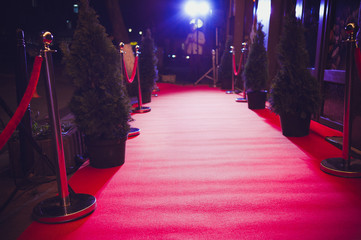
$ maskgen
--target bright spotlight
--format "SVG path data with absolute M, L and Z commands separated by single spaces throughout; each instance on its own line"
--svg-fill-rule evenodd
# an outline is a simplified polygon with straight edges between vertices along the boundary
M 205 16 L 203 15 L 207 15 L 210 11 L 210 7 L 208 2 L 200 2 L 199 5 L 199 14 Z
M 185 3 L 184 9 L 187 14 L 192 17 L 203 16 L 207 15 L 210 11 L 210 6 L 208 2 L 204 1 L 189 1 Z
M 189 1 L 191 2 L 187 2 L 185 5 L 185 9 L 184 7 L 186 13 L 191 16 L 196 16 L 197 14 L 197 3 L 192 1 Z

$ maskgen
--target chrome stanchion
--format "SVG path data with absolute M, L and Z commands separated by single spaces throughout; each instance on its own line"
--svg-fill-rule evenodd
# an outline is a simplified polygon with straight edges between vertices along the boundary
M 237 98 L 234 100 L 237 102 L 247 102 L 247 98 L 246 94 L 244 80 L 243 83 L 243 89 L 242 93 L 243 97 Z M 244 57 L 242 62 L 245 62 L 247 51 L 247 43 L 245 42 L 243 42 L 242 45 L 243 46 L 241 51 L 242 51 Z
M 124 59 L 124 45 L 125 45 L 122 41 L 119 45 L 120 53 L 120 62 L 121 72 L 123 75 L 123 79 L 124 77 L 123 63 Z M 133 138 L 139 135 L 140 135 L 140 130 L 139 128 L 131 127 L 128 133 L 128 139 Z M 124 85 L 124 78 L 122 81 L 122 85 Z
M 58 164 L 56 169 L 58 189 L 59 195 L 55 197 L 47 199 L 39 203 L 33 210 L 33 218 L 37 221 L 45 223 L 60 223 L 72 221 L 83 217 L 93 212 L 96 207 L 96 198 L 87 194 L 79 194 L 73 193 L 69 194 L 69 188 L 67 180 L 63 145 L 57 100 L 55 93 L 54 83 L 55 83 L 52 58 L 52 53 L 55 50 L 50 50 L 49 44 L 51 44 L 53 37 L 49 31 L 42 34 L 44 45 L 44 49 L 43 53 L 45 58 L 47 79 L 46 84 L 46 90 L 50 123 L 52 128 L 54 147 L 56 151 Z
M 233 68 L 233 65 L 232 67 L 232 83 L 231 81 L 232 86 L 230 91 L 226 91 L 226 94 L 231 94 L 235 93 L 235 83 L 234 85 L 235 80 Z M 234 51 L 234 46 L 230 46 L 230 52 L 233 56 L 235 54 Z
M 351 145 L 350 143 L 351 137 L 350 133 L 351 131 L 350 114 L 352 94 L 351 95 L 352 83 L 352 75 L 354 71 L 354 57 L 355 45 L 356 41 L 355 36 L 357 31 L 355 23 L 349 23 L 346 27 L 346 32 L 350 35 L 346 43 L 347 47 L 346 48 L 346 82 L 345 86 L 344 111 L 343 133 L 343 137 L 342 158 L 332 158 L 326 159 L 322 161 L 320 166 L 321 170 L 325 172 L 336 176 L 345 177 L 361 177 L 361 160 L 350 157 L 350 151 Z
M 150 107 L 146 107 L 142 106 L 142 98 L 141 87 L 140 80 L 139 67 L 139 63 L 136 70 L 137 71 L 138 89 L 138 106 L 132 111 L 135 113 L 144 113 L 152 111 Z M 139 47 L 137 44 L 136 49 L 136 56 L 139 56 L 140 52 L 139 51 Z

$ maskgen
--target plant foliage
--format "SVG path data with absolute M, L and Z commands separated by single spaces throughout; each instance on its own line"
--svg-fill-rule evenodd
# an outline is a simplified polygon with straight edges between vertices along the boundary
M 250 51 L 246 62 L 245 67 L 243 74 L 246 90 L 257 91 L 265 90 L 268 77 L 268 68 L 267 53 L 264 44 L 265 34 L 262 30 L 263 26 L 261 23 L 258 23 L 257 31 L 253 42 L 250 47 Z
M 76 123 L 81 131 L 90 139 L 116 139 L 127 135 L 130 128 L 129 124 L 130 116 L 130 101 L 121 82 L 120 63 L 120 57 L 115 47 L 106 33 L 105 29 L 100 23 L 95 11 L 91 8 L 86 0 L 81 0 L 78 21 L 71 44 L 69 48 L 63 46 L 64 58 L 66 66 L 66 72 L 72 80 L 75 87 L 75 90 L 70 103 L 70 108 L 74 115 Z
M 311 74 L 307 68 L 308 64 L 308 53 L 305 46 L 304 28 L 300 20 L 299 20 L 293 15 L 286 16 L 284 20 L 283 30 L 278 48 L 278 57 L 280 68 L 275 77 L 271 86 L 269 102 L 273 111 L 278 114 L 292 114 L 303 118 L 318 111 L 321 99 L 320 94 L 320 87 L 318 82 Z
M 139 57 L 139 70 L 140 74 L 141 84 L 142 91 L 152 91 L 156 81 L 158 80 L 158 76 L 157 63 L 158 61 L 156 57 L 155 52 L 154 40 L 152 39 L 150 30 L 148 28 L 145 35 L 142 39 L 140 46 L 140 51 L 141 53 Z

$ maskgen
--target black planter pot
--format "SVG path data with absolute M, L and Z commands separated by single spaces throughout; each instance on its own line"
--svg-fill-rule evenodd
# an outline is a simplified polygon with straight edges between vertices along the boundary
M 144 104 L 149 103 L 151 102 L 151 98 L 152 92 L 151 90 L 142 90 L 142 103 Z
M 248 108 L 251 109 L 264 109 L 267 96 L 267 91 L 247 91 L 247 96 Z
M 90 166 L 97 168 L 108 168 L 120 166 L 124 164 L 125 158 L 125 150 L 127 137 L 116 140 L 86 140 L 86 143 L 89 156 Z
M 300 137 L 307 136 L 309 133 L 311 117 L 310 115 L 305 118 L 302 118 L 298 116 L 287 114 L 281 114 L 280 116 L 282 132 L 283 135 L 289 137 Z

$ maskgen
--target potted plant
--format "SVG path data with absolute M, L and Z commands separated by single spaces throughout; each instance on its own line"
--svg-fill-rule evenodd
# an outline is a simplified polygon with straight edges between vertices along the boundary
M 221 89 L 226 90 L 228 90 L 232 88 L 232 53 L 230 52 L 230 48 L 232 45 L 232 37 L 229 36 L 226 42 L 225 47 L 225 48 L 222 55 L 218 72 L 218 76 L 219 80 L 221 83 Z
M 283 30 L 280 39 L 278 50 L 278 58 L 280 67 L 272 83 L 270 93 L 269 101 L 272 109 L 276 114 L 280 115 L 282 131 L 283 135 L 288 136 L 300 137 L 308 135 L 311 117 L 312 114 L 316 113 L 319 109 L 321 99 L 320 94 L 320 87 L 318 82 L 311 74 L 307 67 L 308 59 L 308 53 L 305 46 L 304 28 L 300 20 L 296 18 L 294 14 L 285 16 Z
M 129 123 L 131 119 L 130 114 L 130 102 L 124 87 L 121 83 L 120 60 L 119 54 L 106 32 L 104 27 L 100 24 L 95 11 L 91 8 L 86 0 L 81 0 L 77 26 L 71 43 L 69 48 L 63 47 L 64 56 L 66 71 L 73 82 L 75 90 L 70 103 L 70 109 L 75 117 L 75 122 L 80 130 L 85 136 L 85 142 L 89 156 L 91 166 L 98 168 L 107 168 L 121 165 L 124 163 L 125 145 L 130 128 Z
M 261 23 L 258 23 L 257 31 L 255 36 L 253 42 L 250 47 L 250 51 L 246 62 L 245 67 L 243 74 L 247 96 L 247 100 L 249 109 L 264 109 L 267 96 L 267 91 L 265 91 L 267 82 L 268 74 L 268 70 L 267 53 L 264 44 L 265 34 L 262 30 L 263 26 Z
M 158 62 L 155 52 L 154 40 L 152 39 L 150 30 L 148 28 L 145 34 L 141 41 L 140 47 L 139 66 L 140 78 L 142 98 L 142 103 L 147 103 L 151 102 L 151 95 L 154 87 L 158 78 L 157 62 Z

